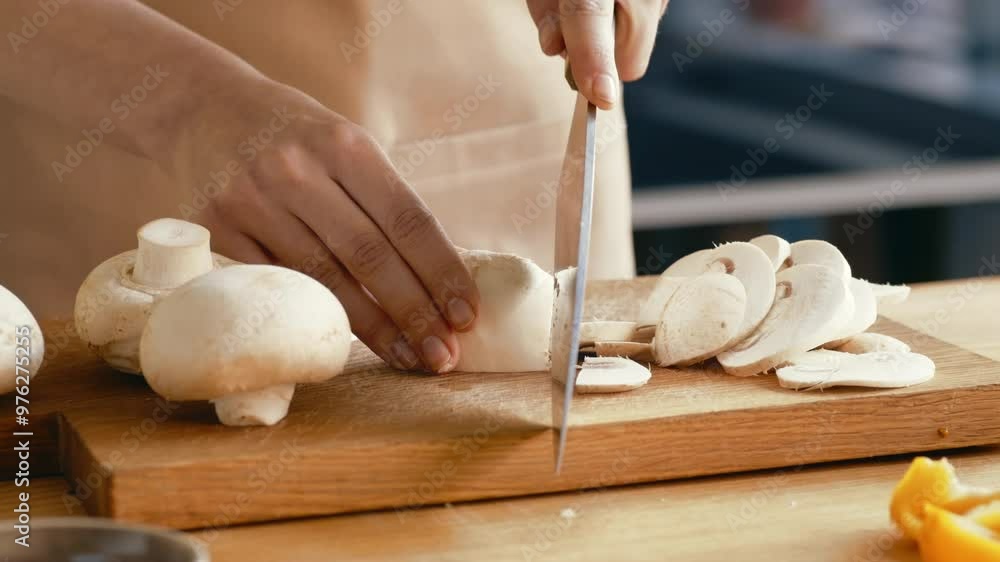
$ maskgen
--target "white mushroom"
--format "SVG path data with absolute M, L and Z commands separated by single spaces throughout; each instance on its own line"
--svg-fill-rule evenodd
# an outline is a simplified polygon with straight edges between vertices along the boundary
M 464 250 L 462 257 L 480 292 L 480 305 L 477 319 L 472 331 L 456 333 L 462 352 L 454 370 L 473 372 L 512 372 L 543 371 L 549 369 L 549 344 L 553 306 L 553 277 L 533 262 L 520 256 L 484 251 Z
M 143 331 L 140 349 L 144 376 L 155 392 L 170 400 L 206 400 L 214 402 L 217 415 L 224 425 L 273 425 L 286 415 L 295 384 L 324 381 L 342 372 L 350 349 L 351 331 L 345 311 L 334 295 L 319 282 L 295 270 L 263 265 L 237 265 L 213 271 L 188 282 L 157 302 Z
M 877 306 L 875 298 L 867 281 L 852 278 L 847 281 L 852 298 L 853 311 L 850 317 L 835 334 L 831 341 L 824 345 L 824 347 L 835 348 L 845 344 L 848 338 L 862 333 L 874 324 L 877 319 Z
M 640 361 L 649 362 L 654 361 L 653 349 L 651 343 L 644 343 L 628 341 L 599 341 L 587 346 L 581 347 L 581 351 L 593 351 L 597 356 L 606 357 L 624 357 Z
M 653 343 L 653 353 L 657 363 L 662 366 L 693 364 L 713 356 L 731 345 L 743 323 L 746 308 L 747 294 L 741 282 L 732 275 L 721 273 L 707 273 L 690 279 L 678 289 L 667 303 L 655 332 Z
M 29 379 L 37 373 L 44 357 L 44 339 L 43 334 L 35 318 L 21 300 L 5 287 L 0 286 L 0 394 L 6 394 L 29 383 Z
M 752 334 L 718 356 L 719 362 L 728 373 L 739 376 L 748 376 L 765 372 L 785 362 L 787 358 L 819 346 L 830 339 L 828 335 L 836 331 L 846 319 L 844 312 L 850 297 L 845 279 L 830 268 L 819 265 L 800 265 L 779 272 L 777 276 L 778 292 L 773 305 L 765 318 Z
M 790 244 L 790 255 L 786 261 L 786 268 L 806 264 L 822 265 L 830 268 L 846 279 L 851 278 L 851 268 L 845 257 L 834 245 L 822 240 L 803 240 Z
M 650 370 L 646 367 L 629 359 L 621 357 L 586 357 L 578 372 L 576 379 L 576 390 L 581 393 L 609 393 L 633 390 L 646 384 L 651 376 Z
M 658 323 L 667 302 L 673 294 L 688 277 L 677 277 L 669 276 L 664 273 L 657 278 L 654 288 L 641 307 L 638 314 L 637 323 L 640 327 L 652 326 Z M 710 250 L 703 250 L 700 252 L 707 252 Z
M 911 290 L 909 286 L 903 285 L 880 284 L 868 282 L 877 301 L 878 306 L 899 304 L 905 301 L 908 297 Z
M 156 220 L 145 225 L 137 231 L 138 248 L 115 256 L 102 263 L 89 274 L 78 291 L 74 311 L 74 321 L 79 336 L 106 362 L 117 370 L 136 374 L 142 371 L 139 362 L 139 339 L 154 300 L 165 295 L 185 282 L 215 269 L 237 263 L 222 256 L 211 253 L 209 247 L 210 232 L 202 226 L 179 220 L 166 218 Z
M 762 249 L 771 261 L 775 271 L 777 271 L 784 265 L 791 253 L 790 245 L 784 238 L 769 234 L 765 234 L 752 239 L 748 242 Z
M 926 382 L 934 376 L 935 368 L 934 363 L 926 356 L 909 352 L 883 352 L 855 354 L 824 350 L 804 354 L 788 365 L 777 369 L 777 375 L 780 385 L 785 388 L 810 390 L 827 388 L 835 386 L 856 386 L 882 388 L 895 388 L 906 387 Z M 823 353 L 819 358 L 810 356 L 817 353 Z
M 639 324 L 658 323 L 663 316 L 663 310 L 667 302 L 685 281 L 664 281 L 664 278 L 693 277 L 709 272 L 732 274 L 743 286 L 746 293 L 746 306 L 742 321 L 736 332 L 734 340 L 739 340 L 750 334 L 765 317 L 774 300 L 775 290 L 775 273 L 770 260 L 763 250 L 752 244 L 744 242 L 733 242 L 708 250 L 703 250 L 680 259 L 665 271 L 654 292 L 644 305 Z
M 857 354 L 877 352 L 906 352 L 911 350 L 909 345 L 893 337 L 883 334 L 866 332 L 853 336 L 835 350 L 847 353 Z
M 621 321 L 590 321 L 581 323 L 580 332 L 580 341 L 581 347 L 585 345 L 600 341 L 638 341 L 634 339 L 637 325 L 635 322 Z

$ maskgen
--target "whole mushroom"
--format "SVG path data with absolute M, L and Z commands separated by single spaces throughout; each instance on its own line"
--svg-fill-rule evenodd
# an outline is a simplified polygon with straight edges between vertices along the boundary
M 321 283 L 295 270 L 269 265 L 235 265 L 213 271 L 189 282 L 157 301 L 142 334 L 140 352 L 144 376 L 154 391 L 171 401 L 206 400 L 214 403 L 217 416 L 223 424 L 232 426 L 273 425 L 286 416 L 296 383 L 323 382 L 342 372 L 350 350 L 351 332 L 346 313 L 337 298 Z
M 238 263 L 210 251 L 210 235 L 208 230 L 199 225 L 171 218 L 163 218 L 148 223 L 138 230 L 138 248 L 119 254 L 102 263 L 89 274 L 78 291 L 74 309 L 74 321 L 78 335 L 108 364 L 119 371 L 136 374 L 141 372 L 139 357 L 139 340 L 154 300 L 167 294 L 187 281 L 216 269 Z
M 44 356 L 44 340 L 42 332 L 35 318 L 21 300 L 5 287 L 0 286 L 0 394 L 6 394 L 23 385 L 25 381 L 36 373 L 40 367 Z

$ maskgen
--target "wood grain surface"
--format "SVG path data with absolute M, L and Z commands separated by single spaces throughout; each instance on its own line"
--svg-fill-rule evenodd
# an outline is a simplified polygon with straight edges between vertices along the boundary
M 393 372 L 360 346 L 353 351 L 347 373 L 327 383 L 299 388 L 287 420 L 272 428 L 229 428 L 218 425 L 208 403 L 170 405 L 156 398 L 140 379 L 103 372 L 79 373 L 80 377 L 105 377 L 116 393 L 63 409 L 60 417 L 61 455 L 66 475 L 92 513 L 182 529 L 387 508 L 402 513 L 427 505 L 607 486 L 1000 442 L 1000 364 L 884 319 L 877 330 L 899 337 L 935 360 L 939 372 L 932 382 L 908 389 L 882 390 L 837 389 L 820 392 L 794 392 L 779 388 L 773 376 L 734 379 L 715 367 L 695 369 L 656 369 L 649 385 L 627 394 L 578 396 L 574 401 L 564 473 L 553 475 L 547 373 L 418 375 Z M 596 284 L 589 297 L 591 318 L 632 318 L 650 282 Z

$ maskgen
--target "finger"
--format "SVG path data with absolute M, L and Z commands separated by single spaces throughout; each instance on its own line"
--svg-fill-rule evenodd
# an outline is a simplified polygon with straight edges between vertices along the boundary
M 645 76 L 654 45 L 659 21 L 666 3 L 646 1 L 642 2 L 621 3 L 616 13 L 615 42 L 615 58 L 620 78 L 624 81 L 633 81 Z
M 471 330 L 478 312 L 479 294 L 474 282 L 457 250 L 448 238 L 440 224 L 423 202 L 394 168 L 388 158 L 375 141 L 363 132 L 354 133 L 358 136 L 349 143 L 339 143 L 352 148 L 338 150 L 327 148 L 328 161 L 332 163 L 331 170 L 337 170 L 335 178 L 351 197 L 376 224 L 416 275 L 453 329 L 460 331 Z
M 579 91 L 594 104 L 603 109 L 610 109 L 618 100 L 619 81 L 614 56 L 613 16 L 615 0 L 560 0 L 561 27 L 574 79 Z
M 399 329 L 371 297 L 344 268 L 321 240 L 300 220 L 278 205 L 269 205 L 254 215 L 258 225 L 257 232 L 264 246 L 276 257 L 279 264 L 306 274 L 322 283 L 336 295 L 349 317 L 353 333 L 373 351 L 387 363 L 398 369 L 411 369 L 418 366 L 420 360 Z
M 211 244 L 213 252 L 243 263 L 258 264 L 274 264 L 274 258 L 259 244 L 252 238 L 245 234 L 236 230 L 216 226 L 214 222 L 211 231 Z
M 303 221 L 323 242 L 358 282 L 366 288 L 406 336 L 407 340 L 417 351 L 426 366 L 436 372 L 447 372 L 454 368 L 459 356 L 459 348 L 457 340 L 418 278 L 378 227 L 337 183 L 304 151 L 283 150 L 270 157 L 272 161 L 261 166 L 272 185 L 282 182 L 289 211 Z
M 565 49 L 559 17 L 559 0 L 529 0 L 528 4 L 529 10 L 539 32 L 539 42 L 543 53 L 549 56 L 554 56 L 562 53 Z

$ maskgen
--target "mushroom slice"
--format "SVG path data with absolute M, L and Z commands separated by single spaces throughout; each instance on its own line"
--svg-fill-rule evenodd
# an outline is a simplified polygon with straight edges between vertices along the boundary
M 346 313 L 337 299 L 325 286 L 308 276 L 290 269 L 264 265 L 236 265 L 210 272 L 183 285 L 156 302 L 142 335 L 140 349 L 144 376 L 154 391 L 170 400 L 205 400 L 213 402 L 220 421 L 226 425 L 273 425 L 285 416 L 296 383 L 322 382 L 342 372 L 350 349 L 351 333 Z
M 669 276 L 664 273 L 657 278 L 656 284 L 639 311 L 637 324 L 641 326 L 650 326 L 658 323 L 667 302 L 676 290 L 683 284 L 687 277 L 677 277 Z M 697 275 L 703 272 L 703 268 L 693 275 Z M 701 252 L 708 252 L 708 250 L 704 250 Z
M 477 250 L 462 250 L 461 256 L 480 292 L 480 307 L 476 322 L 471 331 L 455 333 L 462 353 L 454 370 L 470 372 L 511 372 L 542 371 L 549 368 L 549 344 L 553 307 L 554 284 L 552 276 L 530 260 L 516 255 Z
M 790 244 L 790 255 L 786 261 L 786 268 L 806 264 L 823 265 L 832 269 L 846 279 L 851 278 L 851 268 L 845 257 L 834 245 L 822 240 L 803 240 Z
M 777 274 L 777 294 L 773 305 L 765 318 L 751 335 L 717 356 L 719 361 L 727 373 L 738 376 L 749 376 L 767 371 L 784 362 L 787 358 L 819 346 L 830 339 L 826 336 L 840 327 L 849 294 L 846 283 L 838 273 L 825 266 L 808 264 L 786 269 Z
M 775 271 L 778 271 L 789 257 L 791 252 L 790 245 L 785 239 L 771 234 L 766 234 L 753 238 L 748 242 L 762 249 L 771 261 Z
M 766 315 L 774 300 L 775 290 L 775 273 L 770 260 L 763 250 L 752 244 L 745 242 L 735 242 L 722 245 L 712 249 L 697 252 L 679 260 L 663 274 L 672 277 L 680 276 L 693 277 L 709 272 L 730 274 L 741 282 L 746 292 L 746 304 L 743 319 L 736 331 L 734 341 L 744 338 L 753 331 Z M 659 299 L 665 298 L 662 306 L 648 299 L 639 324 L 651 323 L 652 311 L 656 313 L 653 323 L 658 323 L 663 316 L 663 308 L 673 295 L 685 281 L 676 281 L 676 287 L 672 287 L 675 282 L 663 282 L 665 286 L 670 285 L 674 291 L 662 290 L 653 294 Z
M 654 357 L 652 347 L 650 343 L 644 343 L 625 341 L 617 342 L 596 342 L 589 346 L 597 356 L 606 357 L 625 357 L 642 361 L 653 361 Z M 583 348 L 582 351 L 587 351 L 588 348 Z
M 910 352 L 883 352 L 856 354 L 845 353 L 825 350 L 822 358 L 813 361 L 807 358 L 812 352 L 804 354 L 807 359 L 800 359 L 776 370 L 779 383 L 782 387 L 793 389 L 820 389 L 838 386 L 856 386 L 880 388 L 901 388 L 923 383 L 934 377 L 935 364 L 926 356 Z
M 43 334 L 35 318 L 25 304 L 9 290 L 0 285 L 0 394 L 6 394 L 25 384 L 38 372 L 44 357 L 44 339 Z M 18 381 L 19 376 L 22 380 Z
M 140 228 L 137 234 L 139 248 L 115 256 L 102 263 L 89 274 L 77 293 L 74 310 L 74 323 L 79 336 L 108 364 L 119 371 L 136 374 L 141 372 L 139 357 L 139 339 L 155 299 L 163 296 L 189 280 L 216 269 L 239 263 L 211 252 L 209 246 L 210 235 L 208 230 L 199 225 L 175 219 L 165 218 L 153 221 Z
M 576 390 L 581 393 L 612 393 L 633 390 L 646 384 L 651 377 L 651 373 L 648 368 L 630 359 L 619 357 L 586 357 L 578 372 L 576 379 Z
M 911 350 L 909 345 L 893 337 L 882 334 L 865 332 L 847 339 L 847 341 L 835 349 L 846 353 L 859 354 L 877 352 L 907 352 Z
M 734 276 L 723 273 L 707 273 L 690 279 L 677 290 L 665 306 L 653 340 L 653 354 L 658 365 L 663 366 L 694 364 L 717 354 L 732 343 L 742 325 L 746 309 L 747 293 L 742 283 Z
M 910 287 L 905 285 L 877 284 L 876 283 L 868 282 L 879 306 L 898 304 L 904 302 L 908 297 L 910 293 Z
M 580 343 L 581 347 L 585 345 L 600 341 L 618 341 L 625 342 L 634 341 L 635 330 L 637 325 L 635 322 L 621 321 L 591 321 L 582 323 L 580 329 Z
M 852 278 L 848 280 L 853 306 L 853 312 L 831 341 L 823 347 L 836 348 L 846 343 L 848 338 L 862 333 L 874 324 L 877 319 L 877 303 L 868 283 L 862 280 Z

